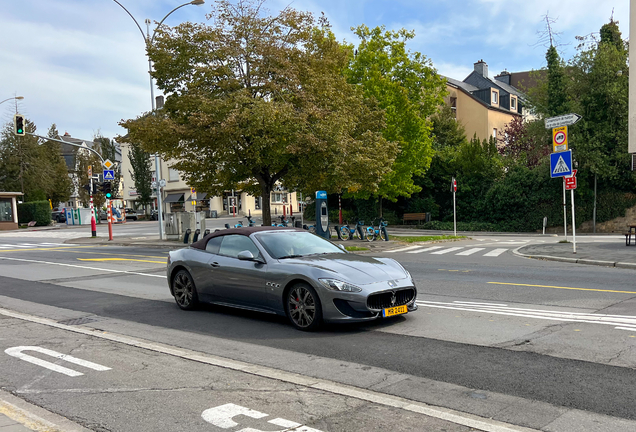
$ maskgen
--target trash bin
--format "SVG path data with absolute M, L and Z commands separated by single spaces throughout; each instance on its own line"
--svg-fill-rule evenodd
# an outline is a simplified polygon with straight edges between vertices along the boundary
M 302 221 L 298 220 L 297 219 L 294 223 L 294 227 L 297 228 L 303 228 L 303 226 Z
M 208 213 L 207 217 L 210 218 L 218 218 L 217 210 L 209 210 Z

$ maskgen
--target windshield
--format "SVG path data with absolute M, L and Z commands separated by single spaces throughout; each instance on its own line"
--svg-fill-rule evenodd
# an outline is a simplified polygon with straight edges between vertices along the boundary
M 278 259 L 330 253 L 345 253 L 342 249 L 322 238 L 308 232 L 294 231 L 277 231 L 275 232 L 265 232 L 256 234 L 256 237 L 266 250 L 273 258 Z

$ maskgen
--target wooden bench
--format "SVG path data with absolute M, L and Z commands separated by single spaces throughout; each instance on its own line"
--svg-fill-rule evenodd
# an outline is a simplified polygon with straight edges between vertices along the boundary
M 426 213 L 405 213 L 403 216 L 403 224 L 407 221 L 418 221 L 418 225 L 422 220 L 426 221 Z

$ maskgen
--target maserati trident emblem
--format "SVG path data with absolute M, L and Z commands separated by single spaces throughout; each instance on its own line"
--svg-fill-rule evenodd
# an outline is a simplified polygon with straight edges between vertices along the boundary
M 397 301 L 396 297 L 395 292 L 392 292 L 391 301 L 391 305 L 393 306 L 395 305 Z

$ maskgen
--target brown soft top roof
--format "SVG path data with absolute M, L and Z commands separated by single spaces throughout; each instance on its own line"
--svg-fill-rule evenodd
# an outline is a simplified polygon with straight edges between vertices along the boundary
M 255 226 L 253 227 L 246 227 L 223 229 L 212 232 L 196 242 L 192 243 L 190 246 L 198 249 L 205 250 L 208 240 L 214 237 L 232 234 L 236 234 L 248 236 L 255 232 L 268 231 L 279 231 L 283 230 L 290 231 L 305 231 L 304 229 L 289 227 L 261 226 Z

